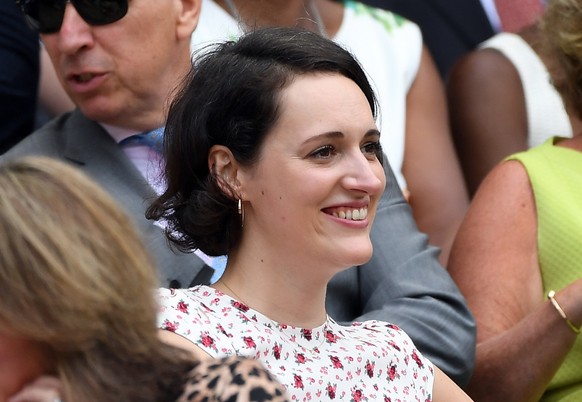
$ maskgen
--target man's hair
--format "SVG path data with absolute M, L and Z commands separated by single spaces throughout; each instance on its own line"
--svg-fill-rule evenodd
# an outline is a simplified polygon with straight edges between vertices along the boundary
M 281 91 L 290 85 L 296 77 L 309 74 L 339 74 L 353 81 L 363 92 L 375 118 L 376 112 L 376 99 L 365 73 L 355 58 L 345 49 L 328 39 L 307 30 L 280 27 L 260 29 L 245 35 L 238 40 L 221 43 L 197 57 L 193 68 L 170 107 L 167 121 L 164 148 L 166 164 L 165 171 L 168 187 L 166 192 L 151 205 L 146 214 L 149 219 L 164 219 L 168 224 L 167 236 L 183 252 L 199 249 L 210 255 L 224 255 L 239 244 L 241 233 L 240 218 L 237 211 L 237 200 L 220 188 L 216 177 L 207 166 L 209 150 L 214 144 L 227 146 L 242 166 L 250 166 L 257 162 L 264 139 L 279 118 Z

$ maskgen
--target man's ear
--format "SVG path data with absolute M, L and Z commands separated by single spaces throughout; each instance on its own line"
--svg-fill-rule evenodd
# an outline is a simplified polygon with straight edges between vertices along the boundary
M 175 0 L 178 4 L 176 30 L 177 39 L 182 40 L 186 39 L 189 40 L 198 23 L 201 10 L 202 0 Z
M 240 167 L 234 156 L 228 147 L 221 145 L 215 145 L 210 148 L 208 159 L 208 164 L 210 171 L 214 173 L 219 186 L 224 193 L 230 195 L 233 199 L 237 199 L 241 198 L 241 184 L 238 177 L 240 171 L 239 168 Z

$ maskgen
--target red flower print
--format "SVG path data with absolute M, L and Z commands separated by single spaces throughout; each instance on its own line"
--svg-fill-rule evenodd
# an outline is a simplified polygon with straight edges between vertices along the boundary
M 305 363 L 306 361 L 306 359 L 304 355 L 300 353 L 297 353 L 296 356 L 296 361 L 301 364 Z
M 343 365 L 337 356 L 330 356 L 330 358 L 332 362 L 334 368 L 339 368 L 343 369 Z
M 279 360 L 281 356 L 280 357 L 281 351 L 281 345 L 275 343 L 274 347 L 273 348 L 273 353 L 274 355 L 276 360 Z
M 326 334 L 326 338 L 329 343 L 336 343 L 337 339 L 337 336 L 331 331 L 327 330 L 325 336 Z
M 418 350 L 414 349 L 412 354 L 412 358 L 417 364 L 419 368 L 423 368 L 424 366 L 420 358 L 417 353 L 417 351 Z
M 393 341 L 389 341 L 388 344 L 392 347 L 398 351 L 400 351 L 401 350 L 399 346 Z
M 180 301 L 177 306 L 177 308 L 180 312 L 184 313 L 188 313 L 188 303 L 187 305 L 184 301 Z
M 392 402 L 391 398 L 389 397 L 384 397 L 384 402 Z
M 176 322 L 170 322 L 170 321 L 166 319 L 163 324 L 162 328 L 169 331 L 174 332 L 178 329 L 178 323 Z
M 212 337 L 211 337 L 207 334 L 203 334 L 201 337 L 201 341 L 202 345 L 206 347 L 210 347 L 214 345 L 214 341 Z
M 243 340 L 248 348 L 255 348 L 256 346 L 256 345 L 252 337 L 243 337 Z
M 336 385 L 332 385 L 328 383 L 328 385 L 326 389 L 328 395 L 330 399 L 335 399 L 336 393 Z
M 309 329 L 302 329 L 303 337 L 307 340 L 311 340 L 312 338 L 312 331 Z
M 387 326 L 389 328 L 396 330 L 400 330 L 400 328 L 396 325 L 388 323 Z
M 362 398 L 362 391 L 360 390 L 354 390 L 352 393 L 352 397 L 354 402 L 361 402 Z
M 303 381 L 300 375 L 294 374 L 294 384 L 295 388 L 299 388 L 304 389 Z
M 249 307 L 242 303 L 238 301 L 233 300 L 231 302 L 234 308 L 235 308 L 243 312 L 247 312 L 249 309 Z
M 388 376 L 389 380 L 392 381 L 396 378 L 396 367 L 397 366 L 393 365 L 389 367 Z
M 367 375 L 371 378 L 373 377 L 374 365 L 368 361 L 367 361 L 366 365 L 366 369 Z

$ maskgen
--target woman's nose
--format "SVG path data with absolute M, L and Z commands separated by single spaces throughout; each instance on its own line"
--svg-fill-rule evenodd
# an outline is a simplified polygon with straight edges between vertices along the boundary
M 350 155 L 349 160 L 346 166 L 346 172 L 344 180 L 344 186 L 349 189 L 364 192 L 372 195 L 380 192 L 384 190 L 386 179 L 383 167 L 377 159 L 369 159 L 358 150 L 357 154 Z

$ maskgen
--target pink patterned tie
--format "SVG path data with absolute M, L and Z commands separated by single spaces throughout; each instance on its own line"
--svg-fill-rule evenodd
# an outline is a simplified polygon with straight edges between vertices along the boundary
M 516 32 L 535 22 L 543 13 L 543 7 L 540 0 L 495 0 L 495 4 L 499 15 L 503 31 L 508 32 Z

